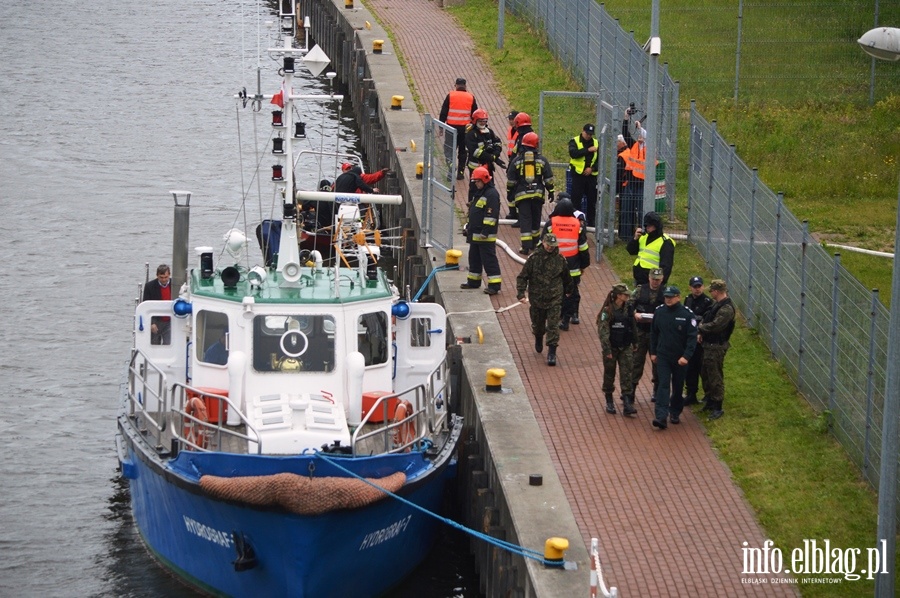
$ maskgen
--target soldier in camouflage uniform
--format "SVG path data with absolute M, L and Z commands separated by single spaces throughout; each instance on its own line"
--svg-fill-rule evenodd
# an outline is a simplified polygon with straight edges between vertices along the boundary
M 704 315 L 699 327 L 699 337 L 704 349 L 701 371 L 706 398 L 704 410 L 710 411 L 709 420 L 715 420 L 725 415 L 722 407 L 725 389 L 723 373 L 725 354 L 730 346 L 729 341 L 735 326 L 735 308 L 727 293 L 727 286 L 724 280 L 716 279 L 710 283 L 710 294 L 716 302 Z
M 631 301 L 634 310 L 634 317 L 637 325 L 634 348 L 632 378 L 633 387 L 636 389 L 643 375 L 647 355 L 649 347 L 651 326 L 654 312 L 657 307 L 663 304 L 662 285 L 664 275 L 662 269 L 653 269 L 649 275 L 649 282 L 641 284 L 633 290 Z M 655 400 L 655 395 L 658 382 L 657 378 L 656 365 L 651 365 L 653 389 L 652 401 Z
M 616 370 L 618 365 L 621 396 L 624 406 L 623 413 L 627 416 L 636 414 L 633 402 L 633 385 L 631 378 L 633 367 L 633 342 L 635 335 L 635 324 L 633 309 L 628 300 L 630 294 L 625 284 L 615 284 L 610 292 L 597 316 L 597 328 L 602 349 L 604 372 L 602 389 L 606 399 L 606 413 L 616 414 L 613 397 Z
M 559 326 L 564 295 L 571 295 L 574 290 L 574 286 L 566 259 L 558 252 L 558 242 L 556 236 L 548 233 L 543 238 L 541 245 L 530 255 L 517 278 L 517 300 L 530 303 L 530 315 L 532 331 L 535 337 L 535 349 L 539 354 L 542 350 L 545 333 L 548 350 L 547 364 L 554 367 L 557 362 L 556 351 L 560 337 Z

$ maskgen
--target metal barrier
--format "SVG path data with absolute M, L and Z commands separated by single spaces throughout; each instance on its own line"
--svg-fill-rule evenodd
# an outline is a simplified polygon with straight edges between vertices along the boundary
M 753 327 L 758 330 L 803 396 L 829 419 L 834 434 L 874 488 L 879 484 L 882 411 L 885 399 L 889 311 L 878 301 L 878 290 L 868 290 L 840 264 L 840 253 L 831 254 L 811 239 L 806 222 L 800 222 L 783 206 L 783 197 L 767 188 L 758 178 L 757 171 L 746 166 L 716 130 L 715 122 L 708 123 L 691 104 L 688 235 L 712 269 L 727 281 L 730 295 Z
M 426 246 L 432 246 L 445 251 L 452 248 L 456 222 L 454 201 L 456 188 L 455 174 L 457 167 L 457 144 L 465 141 L 457 139 L 457 130 L 425 113 L 424 146 L 422 209 L 422 243 Z

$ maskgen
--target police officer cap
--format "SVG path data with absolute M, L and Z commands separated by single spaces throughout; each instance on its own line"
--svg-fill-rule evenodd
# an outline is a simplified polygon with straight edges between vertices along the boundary
M 461 77 L 460 77 L 456 79 L 455 84 L 458 85 L 466 85 L 466 79 Z
M 621 283 L 613 285 L 612 292 L 613 295 L 625 294 L 629 294 L 629 291 L 626 285 Z
M 689 284 L 690 287 L 694 287 L 701 286 L 704 284 L 703 279 L 699 276 L 695 276 L 690 279 Z
M 588 133 L 592 135 L 594 133 L 595 129 L 594 125 L 589 123 L 590 124 L 585 124 L 583 128 L 583 131 Z
M 543 237 L 543 241 L 549 245 L 554 247 L 558 247 L 558 241 L 556 236 L 552 233 L 548 233 Z
M 662 279 L 664 278 L 664 274 L 662 270 L 662 269 L 657 268 L 650 271 L 649 278 L 656 279 Z
M 727 292 L 727 285 L 725 281 L 721 279 L 716 279 L 711 281 L 709 288 L 712 290 L 723 292 Z
M 678 287 L 670 285 L 671 286 L 666 286 L 663 292 L 663 296 L 667 297 L 671 297 L 680 296 L 680 291 Z

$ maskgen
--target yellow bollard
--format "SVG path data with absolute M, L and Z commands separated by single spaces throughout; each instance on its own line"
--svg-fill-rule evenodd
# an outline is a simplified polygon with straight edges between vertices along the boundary
M 487 370 L 486 383 L 485 390 L 491 392 L 500 392 L 502 388 L 501 384 L 502 378 L 506 376 L 506 371 L 501 368 L 492 368 Z
M 569 548 L 569 542 L 567 539 L 559 537 L 551 537 L 546 540 L 544 556 L 545 560 L 553 562 L 547 566 L 563 566 L 563 562 L 564 552 Z
M 373 53 L 376 54 L 381 54 L 384 42 L 384 40 L 373 40 Z
M 391 103 L 391 110 L 400 110 L 402 107 L 402 101 L 404 100 L 404 96 L 400 95 L 393 95 Z
M 421 179 L 423 178 L 424 170 L 424 163 L 419 161 L 416 165 L 416 177 L 417 179 Z
M 450 249 L 446 251 L 445 258 L 445 265 L 450 266 L 458 265 L 459 261 L 462 255 L 462 251 L 455 249 Z M 418 171 L 418 165 L 417 166 L 417 173 Z
M 352 9 L 354 8 L 354 4 L 353 0 L 345 0 L 345 9 Z

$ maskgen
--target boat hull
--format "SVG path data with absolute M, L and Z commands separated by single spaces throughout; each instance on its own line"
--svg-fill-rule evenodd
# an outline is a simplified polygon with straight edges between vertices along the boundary
M 178 469 L 249 468 L 296 472 L 308 471 L 311 463 L 320 473 L 328 464 L 315 456 L 273 457 L 182 453 L 175 462 L 161 460 L 144 446 L 126 420 L 118 422 L 124 439 L 123 469 L 129 479 L 133 515 L 142 539 L 157 559 L 189 584 L 215 595 L 325 597 L 380 596 L 397 584 L 423 560 L 433 544 L 440 520 L 424 512 L 437 513 L 441 510 L 448 481 L 455 477 L 456 465 L 451 451 L 443 451 L 444 461 L 426 464 L 428 468 L 412 477 L 398 495 L 403 499 L 388 497 L 364 508 L 339 510 L 316 516 L 297 515 L 275 507 L 259 508 L 210 498 L 195 480 Z M 361 475 L 398 468 L 411 470 L 417 459 L 408 455 L 384 455 L 369 458 L 340 460 L 341 465 L 354 470 L 359 460 Z M 243 539 L 253 550 L 256 566 L 238 572 L 234 563 L 238 557 L 235 537 Z

